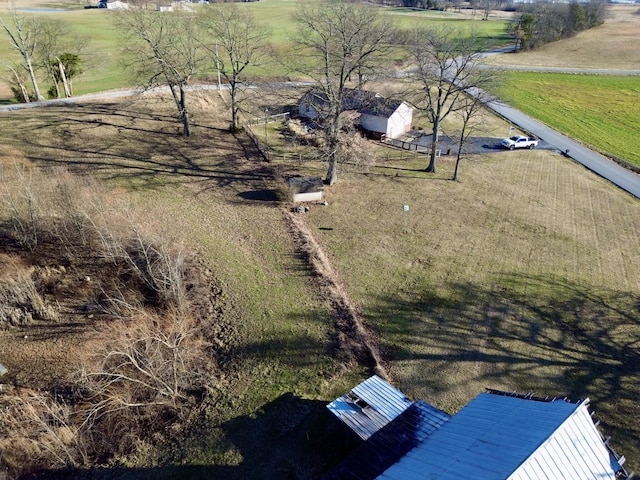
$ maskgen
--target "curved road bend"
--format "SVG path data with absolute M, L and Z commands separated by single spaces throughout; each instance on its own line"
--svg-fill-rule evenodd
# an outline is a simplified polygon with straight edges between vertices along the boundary
M 491 109 L 515 125 L 548 143 L 562 152 L 566 152 L 568 156 L 584 166 L 637 198 L 640 198 L 640 175 L 624 168 L 603 156 L 539 122 L 525 114 L 499 101 L 494 100 L 488 104 Z

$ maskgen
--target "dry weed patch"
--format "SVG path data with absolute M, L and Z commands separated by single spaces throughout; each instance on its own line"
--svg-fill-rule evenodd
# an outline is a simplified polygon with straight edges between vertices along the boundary
M 0 326 L 1 334 L 0 353 L 10 372 L 4 380 L 19 386 L 0 393 L 2 408 L 13 413 L 0 419 L 4 464 L 15 474 L 42 468 L 86 465 L 132 453 L 141 438 L 157 443 L 166 440 L 161 431 L 187 421 L 192 407 L 216 381 L 217 357 L 234 334 L 224 328 L 219 285 L 178 237 L 161 236 L 162 229 L 147 220 L 143 225 L 135 224 L 136 214 L 117 202 L 108 202 L 109 196 L 96 184 L 82 181 L 59 169 L 51 175 L 20 169 L 6 172 L 3 193 L 4 208 L 0 223 L 2 275 L 0 279 Z M 121 435 L 124 423 L 128 434 Z

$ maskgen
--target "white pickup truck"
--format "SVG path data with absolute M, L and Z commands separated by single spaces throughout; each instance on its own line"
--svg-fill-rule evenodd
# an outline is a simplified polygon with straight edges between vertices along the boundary
M 501 146 L 508 149 L 513 150 L 517 148 L 527 148 L 532 149 L 538 145 L 539 140 L 535 138 L 527 137 L 521 135 L 517 135 L 502 140 Z

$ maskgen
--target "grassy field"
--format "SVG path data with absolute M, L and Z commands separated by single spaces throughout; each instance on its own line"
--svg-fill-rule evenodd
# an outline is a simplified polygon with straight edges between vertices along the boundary
M 336 444 L 316 445 L 327 423 L 325 401 L 340 394 L 365 374 L 357 365 L 346 368 L 334 356 L 335 340 L 329 303 L 319 296 L 306 264 L 293 243 L 284 209 L 272 200 L 255 201 L 251 193 L 273 188 L 271 169 L 262 163 L 246 137 L 235 137 L 223 130 L 228 121 L 215 115 L 225 109 L 219 99 L 194 98 L 195 136 L 190 142 L 175 134 L 172 104 L 143 98 L 122 104 L 94 104 L 73 108 L 57 107 L 2 115 L 3 131 L 0 169 L 4 171 L 26 161 L 45 168 L 64 166 L 81 175 L 92 175 L 109 183 L 120 196 L 128 198 L 151 217 L 164 220 L 169 228 L 183 231 L 223 285 L 225 300 L 235 335 L 226 339 L 233 355 L 224 362 L 204 428 L 186 434 L 162 460 L 139 452 L 127 462 L 127 468 L 165 463 L 168 454 L 177 463 L 211 466 L 201 478 L 277 478 L 303 461 L 316 470 L 319 459 L 309 454 Z M 14 370 L 40 364 L 43 358 L 68 358 L 66 342 L 39 342 L 14 348 L 17 332 L 0 332 L 0 356 Z M 273 432 L 293 428 L 310 416 L 324 419 L 306 439 L 279 436 Z M 301 460 L 296 458 L 300 448 L 309 448 L 310 441 L 314 445 Z M 22 379 L 38 377 L 39 371 L 18 373 Z M 75 358 L 91 352 L 76 351 Z M 162 470 L 158 475 L 176 474 Z M 73 371 L 73 361 L 65 367 Z M 139 478 L 133 469 L 131 478 Z M 278 419 L 283 412 L 287 420 Z
M 640 383 L 640 322 L 639 202 L 565 158 L 542 150 L 463 158 L 459 183 L 450 182 L 453 160 L 443 157 L 437 174 L 425 174 L 426 159 L 388 157 L 382 150 L 375 166 L 364 169 L 343 166 L 338 184 L 326 191 L 328 206 L 313 206 L 303 218 L 328 255 L 381 346 L 395 385 L 414 398 L 422 398 L 452 413 L 486 387 L 580 398 L 588 397 L 613 445 L 627 457 L 630 469 L 640 470 Z M 292 237 L 287 206 L 272 199 L 273 172 L 324 175 L 325 164 L 289 162 L 262 163 L 247 138 L 228 134 L 224 105 L 215 96 L 193 98 L 194 138 L 178 137 L 171 103 L 142 97 L 121 103 L 93 104 L 0 113 L 0 173 L 23 161 L 40 167 L 64 166 L 81 175 L 95 176 L 150 215 L 183 232 L 223 284 L 229 314 L 236 327 L 232 353 L 199 428 L 181 434 L 164 458 L 141 452 L 128 460 L 126 472 L 113 472 L 120 478 L 207 478 L 246 479 L 313 478 L 342 444 L 332 433 L 323 405 L 369 375 L 363 366 L 341 361 L 336 351 L 336 336 L 329 302 L 319 293 L 317 281 Z M 98 10 L 63 14 L 94 22 L 89 29 L 101 43 L 93 82 L 108 78 L 126 83 L 121 73 L 109 78 L 108 53 L 115 38 Z M 269 0 L 253 4 L 262 17 L 285 23 L 284 11 L 295 1 Z M 0 354 L 5 355 L 15 335 L 0 331 Z M 270 124 L 269 135 L 275 145 L 278 128 Z M 504 136 L 505 126 L 497 121 L 495 136 Z M 596 87 L 587 80 L 574 91 Z M 61 347 L 60 341 L 32 354 Z M 180 467 L 162 467 L 168 458 Z M 634 117 L 620 104 L 624 117 Z M 20 343 L 20 355 L 30 354 Z
M 122 62 L 121 49 L 119 42 L 120 35 L 113 26 L 109 17 L 109 11 L 94 9 L 86 10 L 77 10 L 40 14 L 44 18 L 51 18 L 62 21 L 69 25 L 73 33 L 87 39 L 88 43 L 82 57 L 84 72 L 74 80 L 74 91 L 76 95 L 126 87 L 135 85 L 133 78 L 128 74 Z M 6 62 L 18 59 L 17 54 L 11 47 L 3 31 L 0 40 L 0 58 Z M 4 75 L 0 84 L 0 99 L 6 101 L 11 99 L 12 95 L 7 82 L 9 75 Z M 8 15 L 3 15 L 3 20 L 11 25 Z
M 499 154 L 466 160 L 462 166 L 462 184 L 445 181 L 451 173 L 451 161 L 442 165 L 437 179 L 421 173 L 425 161 L 399 164 L 396 171 L 387 163 L 365 174 L 347 177 L 327 194 L 331 209 L 313 209 L 309 218 L 370 324 L 378 334 L 391 362 L 391 367 L 400 388 L 414 398 L 424 398 L 449 411 L 455 411 L 485 387 L 591 399 L 594 407 L 622 449 L 637 469 L 640 431 L 637 408 L 639 351 L 636 339 L 640 333 L 637 308 L 640 291 L 640 265 L 636 251 L 640 238 L 639 203 L 564 158 L 545 152 L 528 152 L 514 157 Z M 403 213 L 402 205 L 409 205 L 409 212 Z
M 46 13 L 22 13 L 28 16 L 32 14 L 64 21 L 70 25 L 73 32 L 91 40 L 82 56 L 85 72 L 74 80 L 74 93 L 78 95 L 131 86 L 135 86 L 135 80 L 128 74 L 122 58 L 121 34 L 112 25 L 109 11 L 94 9 L 79 9 L 77 3 L 71 3 L 72 10 Z M 477 29 L 490 44 L 503 44 L 509 40 L 504 33 L 504 19 L 497 18 L 487 22 L 480 21 L 479 15 L 474 18 L 467 13 L 412 12 L 405 9 L 385 8 L 380 11 L 394 20 L 400 28 L 408 29 L 422 23 L 435 24 L 448 24 Z M 292 19 L 297 3 L 291 0 L 265 0 L 241 4 L 241 8 L 251 9 L 259 21 L 269 25 L 271 32 L 270 40 L 282 55 L 288 55 L 292 47 L 291 39 L 297 34 Z M 273 77 L 284 76 L 290 73 L 278 62 L 270 62 L 262 68 L 254 70 L 248 73 Z M 6 61 L 17 60 L 17 53 L 13 51 L 3 33 L 0 37 L 0 58 Z M 10 101 L 12 94 L 7 83 L 8 75 L 0 80 L 0 101 Z M 212 65 L 204 68 L 203 76 L 213 69 Z M 10 25 L 9 17 L 5 12 L 3 19 Z M 49 4 L 50 8 L 59 5 Z M 204 7 L 193 5 L 197 9 Z
M 640 465 L 639 351 L 640 258 L 636 255 L 640 237 L 639 202 L 561 156 L 541 151 L 464 158 L 460 183 L 451 182 L 452 159 L 442 158 L 437 175 L 424 173 L 425 159 L 383 160 L 366 170 L 343 167 L 339 183 L 326 192 L 328 206 L 313 206 L 303 218 L 332 261 L 344 285 L 378 339 L 396 385 L 413 398 L 422 398 L 452 413 L 486 387 L 590 399 L 609 436 L 635 469 Z M 188 236 L 222 282 L 231 315 L 238 329 L 230 362 L 201 428 L 182 434 L 169 458 L 186 465 L 179 471 L 158 469 L 156 475 L 188 474 L 193 478 L 283 478 L 283 472 L 312 475 L 321 470 L 319 448 L 340 443 L 328 434 L 323 404 L 368 375 L 362 365 L 344 364 L 337 357 L 329 304 L 319 293 L 315 279 L 293 241 L 286 217 L 288 206 L 263 195 L 273 188 L 272 172 L 322 175 L 326 166 L 314 163 L 262 163 L 244 136 L 233 136 L 222 129 L 228 121 L 214 114 L 225 109 L 215 97 L 195 98 L 195 136 L 188 140 L 177 136 L 170 103 L 139 99 L 120 104 L 90 104 L 1 114 L 4 169 L 19 159 L 44 167 L 63 165 L 80 174 L 98 177 L 148 212 Z M 154 465 L 154 458 L 132 457 L 128 466 Z
M 604 24 L 580 33 L 574 37 L 547 44 L 536 50 L 503 55 L 493 56 L 488 59 L 490 63 L 502 65 L 512 65 L 543 66 L 630 70 L 640 70 L 640 51 L 637 47 L 639 41 L 640 23 L 640 17 L 637 5 L 609 5 L 607 18 Z
M 637 134 L 637 127 L 640 122 L 640 112 L 637 107 L 640 102 L 640 84 L 637 77 L 604 76 L 513 72 L 504 73 L 504 80 L 499 91 L 500 96 L 515 107 L 542 121 L 550 126 L 590 145 L 601 152 L 615 156 L 640 167 L 640 140 Z

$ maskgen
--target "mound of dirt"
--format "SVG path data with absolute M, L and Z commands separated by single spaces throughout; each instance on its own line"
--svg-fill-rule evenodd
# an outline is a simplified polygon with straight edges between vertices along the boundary
M 290 212 L 288 216 L 292 230 L 292 236 L 299 250 L 306 258 L 312 270 L 317 277 L 317 282 L 323 296 L 331 303 L 333 310 L 334 323 L 336 330 L 338 354 L 346 364 L 355 361 L 369 368 L 372 372 L 385 379 L 391 379 L 382 361 L 382 356 L 377 346 L 374 334 L 367 328 L 364 320 L 347 294 L 325 252 L 317 242 L 308 228 L 300 217 Z

